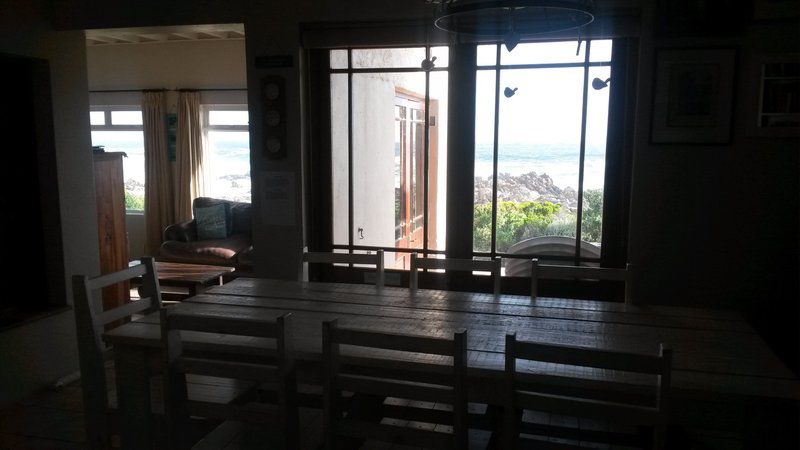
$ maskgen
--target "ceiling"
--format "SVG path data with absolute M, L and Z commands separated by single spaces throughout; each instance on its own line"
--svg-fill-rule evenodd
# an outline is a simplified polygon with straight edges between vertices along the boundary
M 86 40 L 88 46 L 103 45 L 134 44 L 182 41 L 215 40 L 239 40 L 244 39 L 244 24 L 209 24 L 203 25 L 133 28 L 102 29 L 86 30 Z

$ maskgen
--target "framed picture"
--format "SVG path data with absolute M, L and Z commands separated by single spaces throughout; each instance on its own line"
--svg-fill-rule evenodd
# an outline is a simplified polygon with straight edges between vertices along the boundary
M 734 77 L 736 61 L 736 48 L 711 48 L 709 49 L 658 49 L 656 53 L 656 62 L 651 133 L 651 143 L 658 144 L 676 143 L 681 144 L 729 144 L 731 139 L 731 123 L 733 107 Z
M 748 70 L 745 81 L 745 96 L 744 101 L 746 117 L 745 135 L 757 137 L 793 137 L 800 136 L 800 53 L 783 54 L 757 54 L 750 57 L 747 64 Z

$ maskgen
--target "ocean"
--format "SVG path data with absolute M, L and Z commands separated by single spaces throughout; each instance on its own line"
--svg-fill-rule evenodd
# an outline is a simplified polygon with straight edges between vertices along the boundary
M 524 174 L 533 171 L 540 175 L 547 174 L 553 181 L 555 185 L 563 189 L 568 186 L 577 190 L 578 178 L 579 146 L 572 144 L 543 144 L 539 145 L 523 144 L 500 144 L 498 154 L 498 173 L 506 173 L 513 176 Z M 587 146 L 584 161 L 584 189 L 598 189 L 603 187 L 605 160 L 605 147 Z M 477 143 L 475 157 L 475 175 L 485 178 L 492 175 L 493 161 L 493 143 Z

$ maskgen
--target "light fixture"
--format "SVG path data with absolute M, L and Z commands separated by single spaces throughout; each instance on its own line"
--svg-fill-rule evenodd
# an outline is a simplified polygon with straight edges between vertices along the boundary
M 435 24 L 437 28 L 456 34 L 502 39 L 510 52 L 522 37 L 541 35 L 579 28 L 594 21 L 594 0 L 426 0 L 430 3 L 438 3 Z
M 592 84 L 593 89 L 598 90 L 599 90 L 603 89 L 608 86 L 608 83 L 612 80 L 609 78 L 604 81 L 601 79 L 597 77 L 593 79 Z

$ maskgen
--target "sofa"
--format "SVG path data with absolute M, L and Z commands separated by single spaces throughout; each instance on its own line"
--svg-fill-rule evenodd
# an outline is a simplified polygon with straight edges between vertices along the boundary
M 251 204 L 207 197 L 199 197 L 193 200 L 193 219 L 168 226 L 164 231 L 162 244 L 159 250 L 158 260 L 163 261 L 236 267 L 238 272 L 251 270 L 253 257 L 252 236 L 252 213 Z

